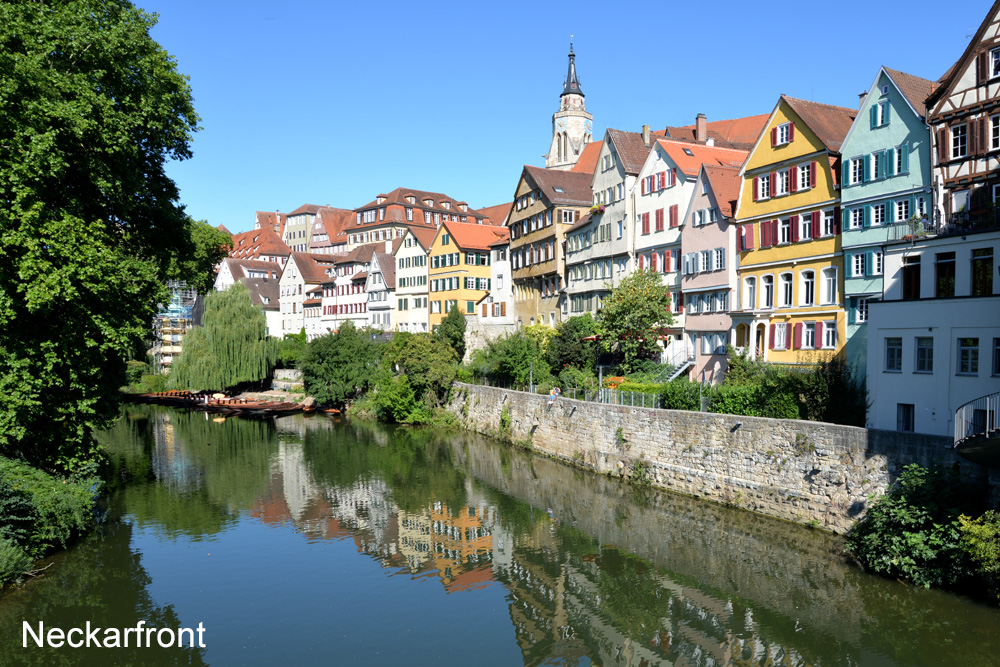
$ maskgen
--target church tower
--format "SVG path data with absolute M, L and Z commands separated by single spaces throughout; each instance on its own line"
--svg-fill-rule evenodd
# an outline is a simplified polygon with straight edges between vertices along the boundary
M 572 40 L 571 41 L 569 55 L 568 73 L 564 83 L 564 88 L 560 98 L 560 108 L 552 117 L 552 141 L 546 159 L 546 168 L 568 170 L 575 165 L 585 147 L 592 139 L 592 115 L 586 111 L 584 97 L 576 71 Z

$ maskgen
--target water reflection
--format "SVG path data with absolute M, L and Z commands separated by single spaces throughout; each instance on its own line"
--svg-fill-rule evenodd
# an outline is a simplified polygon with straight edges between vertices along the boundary
M 151 606 L 139 553 L 126 558 L 132 525 L 170 540 L 208 541 L 241 525 L 260 524 L 298 539 L 302 548 L 325 549 L 345 543 L 393 577 L 435 583 L 437 590 L 456 594 L 443 601 L 411 583 L 431 615 L 441 605 L 481 599 L 498 589 L 506 598 L 506 627 L 489 626 L 490 636 L 510 635 L 524 664 L 683 665 L 879 665 L 994 664 L 1000 651 L 998 612 L 940 592 L 917 590 L 869 576 L 841 562 L 839 538 L 679 496 L 629 487 L 469 435 L 297 417 L 270 422 L 242 420 L 210 421 L 201 414 L 138 406 L 103 439 L 113 452 L 120 488 L 113 498 L 130 522 L 110 522 L 101 538 L 86 542 L 65 557 L 60 572 L 93 568 L 92 558 L 123 558 L 129 562 L 116 567 L 130 586 L 121 618 L 142 612 L 168 617 L 172 608 Z M 460 632 L 408 640 L 449 646 L 440 656 L 444 663 L 506 664 L 503 656 L 480 652 L 481 634 Z M 351 615 L 365 616 L 370 609 L 339 609 L 330 617 L 295 619 L 318 630 L 309 656 L 321 656 L 326 626 L 352 627 Z M 45 599 L 45 614 L 64 604 L 63 615 L 73 615 L 72 597 L 85 598 L 107 583 L 85 578 L 68 598 L 23 593 L 23 600 Z M 17 596 L 0 604 L 0 632 L 8 633 L 19 615 Z M 318 586 L 288 594 L 321 598 L 339 592 Z M 205 596 L 231 595 L 223 583 L 207 582 Z M 266 665 L 281 656 L 264 652 L 254 657 Z M 377 610 L 394 601 L 374 598 L 367 603 Z M 383 629 L 391 636 L 411 628 L 390 626 Z M 294 601 L 305 609 L 314 604 L 302 597 Z M 377 652 L 362 659 L 379 663 Z

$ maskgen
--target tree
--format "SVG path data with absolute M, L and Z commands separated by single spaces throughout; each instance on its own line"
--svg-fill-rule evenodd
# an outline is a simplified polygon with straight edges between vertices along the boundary
M 591 315 L 588 313 L 584 315 L 572 317 L 562 322 L 557 328 L 555 335 L 549 340 L 546 355 L 550 365 L 553 369 L 560 370 L 567 367 L 574 367 L 584 370 L 593 368 L 596 357 L 596 346 L 593 341 L 584 339 L 595 335 L 598 331 L 596 323 Z
M 661 329 L 672 324 L 673 320 L 669 311 L 670 301 L 668 290 L 661 282 L 660 274 L 649 270 L 639 270 L 624 279 L 604 301 L 603 306 L 597 317 L 604 349 L 621 354 L 624 370 L 629 373 L 639 359 L 654 357 L 658 352 L 657 342 Z
M 465 317 L 457 307 L 452 308 L 437 329 L 437 334 L 454 349 L 459 360 L 464 359 L 465 349 L 465 340 L 466 322 Z
M 386 355 L 386 360 L 397 367 L 400 374 L 408 376 L 408 383 L 415 393 L 417 400 L 427 400 L 427 393 L 433 394 L 430 406 L 444 398 L 456 375 L 458 359 L 454 350 L 443 339 L 427 334 L 398 333 L 389 345 Z
M 89 433 L 117 417 L 126 364 L 137 342 L 148 337 L 156 304 L 164 295 L 163 272 L 171 254 L 184 245 L 187 227 L 176 186 L 163 170 L 166 160 L 190 158 L 189 141 L 198 123 L 187 79 L 177 72 L 175 62 L 148 34 L 156 19 L 124 0 L 55 0 L 51 2 L 0 2 L 0 365 L 0 453 L 63 472 L 87 468 L 99 454 Z
M 342 406 L 368 389 L 378 376 L 383 344 L 373 341 L 370 329 L 358 330 L 348 321 L 341 325 L 337 332 L 318 337 L 309 343 L 300 364 L 307 393 L 321 403 Z
M 197 221 L 187 217 L 185 222 L 187 229 L 182 238 L 186 243 L 172 253 L 166 272 L 167 278 L 186 281 L 190 288 L 196 289 L 198 293 L 205 294 L 213 288 L 215 280 L 215 267 L 225 258 L 232 247 L 232 238 L 230 234 L 210 225 L 204 220 Z
M 243 283 L 236 283 L 223 292 L 213 292 L 205 298 L 204 326 L 195 326 L 185 334 L 181 353 L 170 374 L 170 384 L 177 388 L 222 390 L 261 382 L 271 374 L 276 363 L 278 342 L 267 334 L 266 318 L 262 310 L 253 305 L 249 291 Z
M 304 326 L 298 334 L 285 334 L 279 345 L 278 353 L 280 366 L 284 368 L 296 368 L 306 349 L 307 343 L 307 336 Z

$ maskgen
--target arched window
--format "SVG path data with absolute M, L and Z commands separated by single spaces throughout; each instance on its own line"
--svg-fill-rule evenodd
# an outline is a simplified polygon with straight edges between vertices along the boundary
M 785 273 L 780 275 L 780 307 L 791 307 L 793 302 L 792 301 L 793 285 L 792 287 L 792 273 Z

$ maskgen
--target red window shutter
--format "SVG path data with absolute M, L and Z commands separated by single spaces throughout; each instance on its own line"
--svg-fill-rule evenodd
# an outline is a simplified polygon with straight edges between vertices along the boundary
M 640 254 L 639 259 L 639 267 L 640 271 L 644 270 L 645 266 L 645 256 Z
M 815 333 L 814 348 L 819 349 L 823 347 L 823 322 L 816 322 L 815 327 Z
M 769 349 L 774 349 L 775 345 L 775 335 L 776 325 L 772 323 L 769 327 Z
M 669 213 L 669 221 L 670 227 L 677 227 L 679 223 L 678 218 L 678 205 L 676 204 L 670 206 Z
M 777 145 L 777 139 L 778 131 L 777 127 L 773 127 L 771 131 L 771 146 L 773 147 Z
M 796 243 L 799 239 L 799 232 L 798 228 L 799 216 L 795 215 L 790 217 L 790 223 L 791 241 Z
M 817 172 L 818 162 L 814 161 L 810 163 L 810 170 L 809 183 L 810 187 L 816 187 L 817 179 Z
M 789 192 L 796 192 L 798 188 L 799 172 L 799 168 L 795 166 L 789 168 L 788 172 L 789 174 Z
M 646 178 L 642 178 L 641 181 L 641 195 L 645 195 L 646 193 Z
M 759 177 L 753 177 L 752 196 L 754 202 L 758 201 L 759 197 L 760 184 L 759 183 Z
M 978 149 L 977 154 L 985 154 L 989 149 L 989 135 L 987 123 L 987 116 L 983 115 L 974 122 L 977 128 L 978 137 L 977 138 Z
M 815 211 L 810 215 L 812 216 L 811 225 L 811 234 L 812 238 L 819 238 L 820 234 L 821 211 Z
M 652 272 L 657 272 L 657 257 L 658 253 L 653 252 L 651 256 L 651 263 L 650 267 Z
M 776 191 L 777 176 L 776 172 L 771 172 L 769 180 L 769 196 L 773 198 L 776 194 L 777 190 Z
M 802 334 L 803 326 L 800 322 L 794 325 L 793 349 L 801 349 L 802 345 Z
M 677 180 L 677 171 L 674 167 L 670 170 L 671 174 L 671 181 L 670 185 L 672 186 L 676 184 Z
M 664 171 L 659 173 L 659 190 L 665 189 L 667 180 L 666 171 Z
M 663 269 L 664 273 L 669 273 L 671 270 L 672 262 L 671 264 L 672 256 L 672 251 L 667 249 L 664 253 L 664 264 Z
M 684 311 L 684 296 L 683 292 L 678 292 L 678 294 L 679 312 L 683 313 Z
M 754 250 L 754 227 L 753 222 L 745 226 L 745 230 L 746 250 Z
M 790 144 L 794 140 L 795 136 L 795 125 L 793 121 L 788 124 L 788 140 Z
M 769 221 L 761 221 L 759 225 L 760 235 L 760 246 L 762 249 L 770 246 L 769 239 L 770 241 L 769 232 Z

